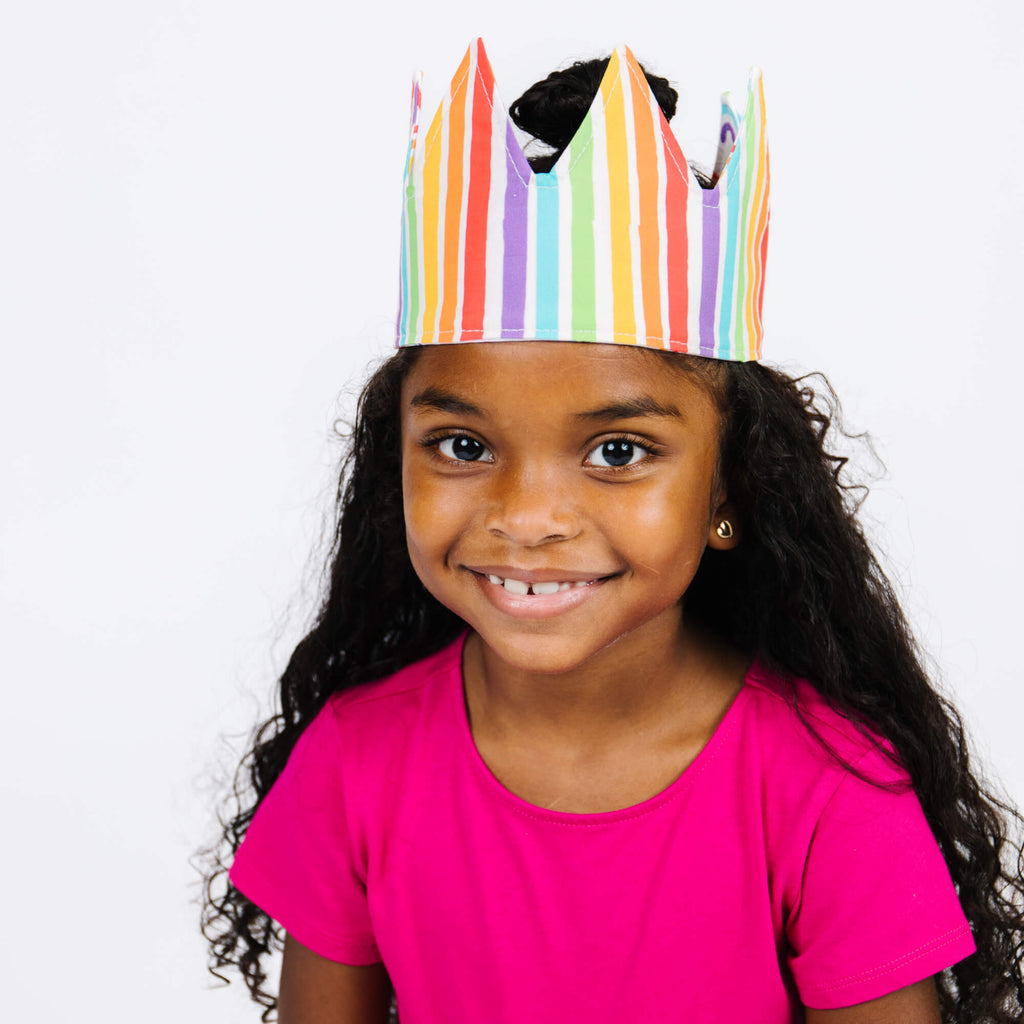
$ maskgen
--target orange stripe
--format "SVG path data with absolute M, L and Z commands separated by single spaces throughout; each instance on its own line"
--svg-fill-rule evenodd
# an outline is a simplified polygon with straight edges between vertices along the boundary
M 448 150 L 444 240 L 444 257 L 441 313 L 438 326 L 438 341 L 451 341 L 454 335 L 456 306 L 458 295 L 461 209 L 463 190 L 463 160 L 465 141 L 466 104 L 469 88 L 467 77 L 471 54 L 468 50 L 456 73 L 448 117 Z
M 620 66 L 614 80 L 609 84 L 607 74 L 602 82 L 602 93 L 605 104 L 606 139 L 610 197 L 613 334 L 617 343 L 636 343 L 629 220 L 629 167 L 626 143 L 625 106 L 620 77 L 624 70 Z M 619 61 L 618 55 L 613 53 L 612 60 Z
M 639 226 L 641 289 L 646 337 L 650 339 L 663 337 L 660 302 L 658 193 L 657 157 L 654 114 L 646 81 L 636 81 L 636 75 L 632 75 L 632 88 L 639 198 Z
M 481 43 L 478 42 L 478 71 L 474 79 L 474 90 L 465 248 L 463 314 L 463 340 L 482 340 L 486 285 L 486 249 L 488 202 L 490 192 L 493 73 Z

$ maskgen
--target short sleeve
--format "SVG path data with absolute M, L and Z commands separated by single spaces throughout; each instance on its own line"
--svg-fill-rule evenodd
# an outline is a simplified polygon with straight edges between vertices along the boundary
M 329 703 L 302 734 L 281 774 L 260 805 L 237 853 L 228 877 L 233 885 L 275 920 L 297 941 L 327 959 L 358 966 L 381 961 L 369 917 L 364 879 L 360 877 L 347 826 L 338 728 L 333 708 Z
M 915 793 L 907 786 L 895 793 L 847 773 L 819 818 L 806 859 L 799 901 L 787 924 L 787 933 L 791 949 L 790 965 L 803 1005 L 820 1009 L 838 1008 L 877 998 L 931 976 L 973 953 L 976 948 L 940 850 L 931 832 Z M 860 762 L 865 772 L 874 770 Z

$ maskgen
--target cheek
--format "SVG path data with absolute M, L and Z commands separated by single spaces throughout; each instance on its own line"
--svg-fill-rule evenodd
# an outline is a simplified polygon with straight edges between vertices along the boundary
M 448 553 L 466 528 L 467 508 L 473 505 L 465 500 L 465 496 L 453 491 L 449 481 L 416 467 L 415 463 L 403 470 L 403 503 L 407 545 L 414 567 L 421 578 L 445 563 Z
M 639 571 L 645 569 L 662 577 L 667 586 L 676 587 L 681 578 L 688 583 L 696 571 L 706 545 L 710 521 L 710 481 L 672 480 L 652 489 L 637 500 L 630 501 L 628 509 L 612 496 L 605 507 L 607 519 L 613 526 L 617 546 L 630 553 Z
M 417 472 L 413 469 L 403 468 L 403 507 L 407 541 L 411 554 L 430 546 L 432 533 L 436 530 L 438 523 L 437 517 L 432 514 L 433 505 L 431 500 L 429 484 L 423 479 L 423 474 Z
M 628 513 L 623 509 L 619 513 L 639 539 L 669 545 L 704 538 L 710 523 L 711 484 L 703 479 L 694 479 L 688 477 L 660 482 L 638 500 L 633 501 Z

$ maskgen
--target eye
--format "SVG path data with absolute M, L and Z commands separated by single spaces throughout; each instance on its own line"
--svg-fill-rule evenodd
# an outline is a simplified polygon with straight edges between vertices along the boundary
M 490 451 L 479 441 L 467 435 L 453 435 L 442 439 L 436 443 L 437 450 L 445 457 L 451 460 L 466 462 L 487 461 L 493 461 Z
M 636 464 L 650 455 L 650 450 L 638 443 L 624 438 L 618 438 L 603 442 L 589 453 L 587 459 L 589 464 L 602 468 L 620 468 Z

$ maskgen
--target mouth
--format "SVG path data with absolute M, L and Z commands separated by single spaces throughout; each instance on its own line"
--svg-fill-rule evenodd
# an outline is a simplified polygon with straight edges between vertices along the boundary
M 615 574 L 603 575 L 588 575 L 584 576 L 572 575 L 564 579 L 551 578 L 551 573 L 523 573 L 517 576 L 500 574 L 484 569 L 468 569 L 471 573 L 494 586 L 502 588 L 507 592 L 519 596 L 546 596 L 594 586 L 611 578 Z M 550 577 L 546 579 L 539 578 L 543 575 Z

